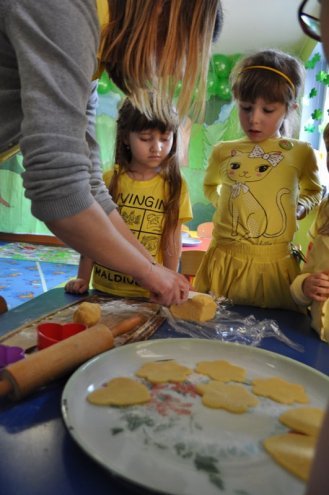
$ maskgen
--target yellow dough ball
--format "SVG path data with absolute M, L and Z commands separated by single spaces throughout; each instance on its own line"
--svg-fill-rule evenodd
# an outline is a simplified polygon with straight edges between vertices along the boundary
M 99 304 L 87 302 L 82 302 L 79 306 L 74 313 L 73 317 L 73 321 L 79 323 L 85 324 L 88 327 L 92 326 L 99 322 L 101 315 L 101 307 Z

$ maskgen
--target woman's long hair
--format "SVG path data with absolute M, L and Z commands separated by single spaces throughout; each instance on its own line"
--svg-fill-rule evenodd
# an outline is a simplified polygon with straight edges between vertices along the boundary
M 177 226 L 179 217 L 179 208 L 182 185 L 182 179 L 180 171 L 177 148 L 178 130 L 179 126 L 177 113 L 172 109 L 168 120 L 164 121 L 154 118 L 150 120 L 136 108 L 128 98 L 126 98 L 120 108 L 117 123 L 117 130 L 115 152 L 115 163 L 116 163 L 109 187 L 109 191 L 114 200 L 117 201 L 119 192 L 118 187 L 120 176 L 130 169 L 130 165 L 132 157 L 130 148 L 126 144 L 130 132 L 140 132 L 144 130 L 155 129 L 163 133 L 173 131 L 173 142 L 171 150 L 169 154 L 161 163 L 161 171 L 160 173 L 164 180 L 165 187 L 164 202 L 164 222 L 160 245 L 160 248 L 163 254 L 167 248 L 167 238 L 172 235 Z
M 219 0 L 108 0 L 110 21 L 102 33 L 101 43 L 102 51 L 101 61 L 114 82 L 134 103 L 141 112 L 151 117 L 151 107 L 159 119 L 167 119 L 168 106 L 164 102 L 173 100 L 176 88 L 182 83 L 177 102 L 178 115 L 182 118 L 191 112 L 192 119 L 202 115 L 204 109 L 208 68 L 212 41 L 220 32 L 222 21 L 222 12 Z M 150 105 L 148 93 L 151 89 L 154 97 Z

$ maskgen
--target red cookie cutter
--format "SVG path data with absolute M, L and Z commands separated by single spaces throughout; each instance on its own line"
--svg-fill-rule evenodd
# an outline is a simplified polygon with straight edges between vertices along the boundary
M 37 344 L 39 350 L 50 346 L 76 334 L 86 329 L 86 325 L 79 323 L 70 323 L 62 324 L 50 322 L 46 322 L 38 325 L 37 327 L 38 339 Z

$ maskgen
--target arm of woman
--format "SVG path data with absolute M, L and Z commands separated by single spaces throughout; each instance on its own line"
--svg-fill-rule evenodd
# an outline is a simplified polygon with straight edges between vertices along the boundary
M 117 212 L 113 210 L 108 217 L 98 204 L 94 202 L 92 206 L 73 216 L 57 220 L 48 224 L 49 228 L 68 245 L 72 246 L 76 250 L 103 265 L 130 275 L 144 288 L 152 292 L 151 300 L 160 304 L 169 305 L 182 302 L 187 299 L 189 287 L 187 280 L 181 275 L 158 265 L 152 265 L 145 255 L 127 240 L 131 234 L 127 226 L 122 225 L 122 232 L 118 231 L 112 221 L 112 215 L 116 219 Z M 122 235 L 123 231 L 127 237 Z
M 116 210 L 111 213 L 111 220 L 113 224 L 116 228 L 126 240 L 130 242 L 130 244 L 134 246 L 146 259 L 152 263 L 155 261 L 152 256 L 149 252 L 139 241 L 132 232 L 127 226 L 120 214 Z

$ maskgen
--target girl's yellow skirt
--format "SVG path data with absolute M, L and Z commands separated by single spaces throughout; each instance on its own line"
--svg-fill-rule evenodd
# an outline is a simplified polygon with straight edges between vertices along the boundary
M 289 244 L 259 245 L 252 245 L 239 242 L 216 245 L 213 241 L 203 259 L 195 278 L 194 286 L 197 291 L 207 293 L 211 292 L 217 296 L 221 296 L 231 299 L 234 304 L 258 306 L 268 308 L 277 308 L 302 311 L 294 302 L 290 293 L 290 284 L 300 272 L 299 263 L 293 255 Z

